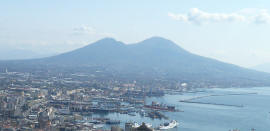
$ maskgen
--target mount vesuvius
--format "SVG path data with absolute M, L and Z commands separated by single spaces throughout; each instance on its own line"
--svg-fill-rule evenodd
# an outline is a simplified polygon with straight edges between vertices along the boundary
M 102 72 L 107 72 L 114 73 L 114 77 L 126 77 L 140 79 L 156 79 L 183 80 L 209 82 L 219 84 L 229 83 L 230 86 L 263 86 L 270 85 L 270 74 L 256 71 L 244 68 L 231 64 L 226 63 L 216 60 L 193 54 L 185 50 L 169 40 L 159 37 L 153 37 L 134 44 L 125 44 L 119 41 L 117 41 L 111 38 L 105 38 L 96 42 L 75 50 L 55 56 L 39 59 L 11 61 L 1 61 L 0 64 L 2 68 L 21 65 L 27 68 L 34 66 L 43 68 L 48 67 L 58 67 L 62 69 L 78 69 L 83 68 L 87 70 L 87 68 L 102 68 Z

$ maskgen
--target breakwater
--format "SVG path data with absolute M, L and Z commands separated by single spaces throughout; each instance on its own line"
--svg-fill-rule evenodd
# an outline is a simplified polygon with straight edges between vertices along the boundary
M 235 105 L 231 104 L 215 103 L 207 102 L 203 102 L 193 101 L 196 100 L 203 98 L 210 97 L 219 96 L 223 96 L 238 95 L 247 95 L 258 94 L 256 93 L 232 93 L 230 94 L 215 94 L 203 96 L 199 96 L 190 98 L 189 99 L 181 100 L 178 102 L 187 103 L 202 104 L 212 105 L 225 106 L 236 107 L 241 108 L 245 106 L 242 105 Z

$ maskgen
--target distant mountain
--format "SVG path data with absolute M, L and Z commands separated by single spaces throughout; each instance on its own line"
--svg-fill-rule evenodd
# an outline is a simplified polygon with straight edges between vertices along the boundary
M 212 59 L 196 55 L 189 52 L 180 47 L 172 41 L 159 37 L 153 37 L 138 43 L 132 44 L 125 44 L 119 41 L 117 41 L 111 38 L 106 38 L 98 41 L 92 44 L 90 44 L 82 48 L 55 56 L 41 59 L 37 59 L 25 61 L 15 61 L 3 62 L 6 63 L 14 63 L 17 65 L 23 65 L 27 64 L 27 66 L 36 64 L 50 66 L 73 67 L 77 69 L 89 67 L 102 67 L 103 71 L 114 72 L 114 77 L 124 76 L 137 78 L 179 80 L 188 80 L 210 82 L 218 84 L 221 83 L 228 83 L 233 86 L 243 85 L 246 86 L 251 85 L 249 86 L 257 85 L 261 86 L 266 85 L 270 85 L 270 74 L 256 71 L 244 68 Z M 23 64 L 17 64 L 19 63 L 25 63 Z
M 4 49 L 0 49 L 0 60 L 14 60 L 29 59 L 40 58 L 52 55 L 53 54 L 42 54 L 34 52 L 29 50 L 17 49 L 6 49 L 2 48 Z
M 264 63 L 266 64 L 262 64 L 252 67 L 252 69 L 259 71 L 266 72 L 270 73 L 270 63 Z

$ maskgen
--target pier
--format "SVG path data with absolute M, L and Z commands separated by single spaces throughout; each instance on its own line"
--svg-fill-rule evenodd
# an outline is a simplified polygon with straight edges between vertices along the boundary
M 186 103 L 201 104 L 212 105 L 225 106 L 236 107 L 240 108 L 244 107 L 243 105 L 239 105 L 227 104 L 218 103 L 204 102 L 193 101 L 191 100 L 195 100 L 208 97 L 217 96 L 223 96 L 238 95 L 243 95 L 258 94 L 256 93 L 234 93 L 230 94 L 225 94 L 217 95 L 219 94 L 210 95 L 202 96 L 194 97 L 189 99 L 181 100 L 178 102 Z
M 188 103 L 201 104 L 212 105 L 225 106 L 236 107 L 241 108 L 245 106 L 241 105 L 237 105 L 225 104 L 214 103 L 206 102 L 200 102 L 186 101 L 179 101 L 183 103 Z
M 189 101 L 203 98 L 217 96 L 226 96 L 241 95 L 246 95 L 259 94 L 257 93 L 232 93 L 230 94 L 215 94 L 211 95 L 199 96 L 187 99 L 183 100 L 180 100 L 180 102 L 185 101 Z

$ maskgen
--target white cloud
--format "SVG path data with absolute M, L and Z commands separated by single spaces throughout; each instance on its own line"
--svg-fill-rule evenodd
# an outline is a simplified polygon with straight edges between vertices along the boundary
M 88 35 L 92 35 L 97 33 L 95 29 L 87 25 L 83 25 L 73 28 L 73 33 L 76 34 L 82 35 L 83 33 L 83 35 L 87 34 Z
M 72 33 L 72 35 L 78 35 L 91 36 L 89 35 L 93 36 L 98 37 L 96 36 L 105 37 L 112 37 L 115 35 L 111 33 L 97 31 L 96 29 L 90 26 L 86 25 L 83 25 L 73 28 Z
M 262 11 L 254 17 L 254 22 L 258 24 L 270 24 L 270 14 L 265 10 Z
M 191 8 L 188 13 L 184 14 L 182 14 L 168 13 L 168 16 L 175 20 L 176 20 L 189 23 L 198 24 L 198 25 L 206 23 L 210 23 L 227 22 L 242 22 L 260 24 L 270 24 L 270 15 L 267 9 L 243 9 L 239 11 L 231 13 L 211 13 L 203 11 L 197 8 Z
M 168 17 L 169 16 L 174 19 L 177 20 L 181 21 L 188 22 L 188 16 L 182 14 L 178 14 L 168 13 Z

